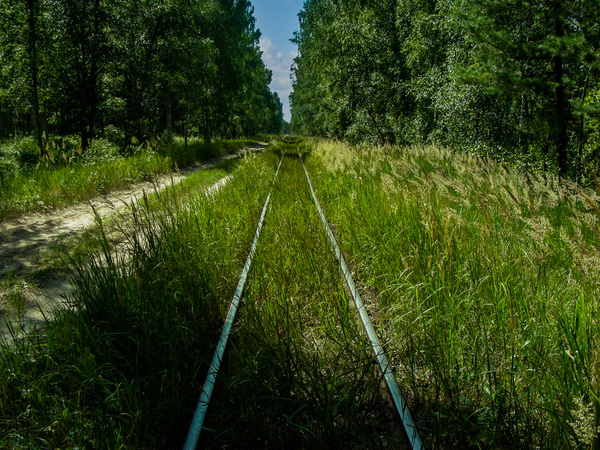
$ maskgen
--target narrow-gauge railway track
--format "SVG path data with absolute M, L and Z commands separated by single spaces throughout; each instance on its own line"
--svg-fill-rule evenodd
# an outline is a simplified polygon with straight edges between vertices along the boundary
M 422 443 L 418 432 L 392 372 L 382 346 L 372 325 L 345 263 L 343 256 L 327 223 L 326 218 L 319 204 L 301 155 L 298 148 L 299 162 L 295 163 L 298 171 L 303 166 L 306 181 L 312 197 L 313 209 L 317 211 L 328 239 L 339 264 L 344 280 L 344 285 L 352 298 L 362 322 L 382 375 L 407 436 L 407 441 L 410 448 L 422 449 Z M 207 412 L 209 403 L 231 329 L 246 283 L 254 255 L 262 253 L 256 249 L 267 211 L 273 190 L 277 188 L 278 176 L 285 154 L 280 159 L 271 190 L 266 199 L 255 235 L 255 237 L 233 299 L 206 379 L 188 435 L 184 448 L 189 449 L 196 448 Z M 275 224 L 267 224 L 266 226 L 278 226 Z M 387 447 L 397 447 L 388 443 Z M 291 297 L 288 303 L 294 301 Z M 304 324 L 299 327 L 304 329 Z M 312 227 L 317 228 L 316 223 Z M 280 221 L 278 225 L 283 226 Z M 290 323 L 286 322 L 288 328 Z
M 184 449 L 195 449 L 199 438 L 210 400 L 226 347 L 239 304 L 258 242 L 271 196 L 271 192 L 269 192 L 264 204 L 251 248 L 241 275 L 232 301 L 212 360 L 210 366 L 208 374 L 204 383 L 199 401 L 184 445 Z M 281 158 L 272 183 L 275 184 L 285 153 L 285 151 Z

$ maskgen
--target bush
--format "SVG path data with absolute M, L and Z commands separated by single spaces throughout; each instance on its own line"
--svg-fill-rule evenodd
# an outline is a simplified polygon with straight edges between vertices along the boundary
M 14 144 L 14 148 L 19 150 L 19 160 L 21 167 L 34 166 L 38 163 L 40 158 L 40 154 L 39 149 L 35 140 L 33 137 L 24 137 L 19 139 L 15 139 Z
M 91 142 L 90 148 L 80 157 L 79 162 L 83 165 L 95 165 L 119 160 L 123 158 L 120 153 L 119 148 L 114 144 L 105 139 L 96 139 Z
M 5 178 L 14 176 L 18 174 L 20 170 L 19 156 L 18 152 L 11 148 L 0 148 L 0 179 L 5 179 Z

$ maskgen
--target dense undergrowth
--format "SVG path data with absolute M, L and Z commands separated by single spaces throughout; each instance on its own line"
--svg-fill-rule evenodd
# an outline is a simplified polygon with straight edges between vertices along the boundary
M 233 172 L 234 182 L 227 183 L 219 192 L 190 196 L 190 192 L 175 187 L 161 193 L 156 201 L 147 199 L 134 209 L 131 223 L 125 229 L 124 252 L 113 252 L 103 234 L 100 238 L 101 252 L 83 256 L 70 262 L 72 280 L 76 290 L 69 308 L 57 314 L 44 330 L 16 341 L 14 348 L 1 347 L 0 359 L 0 448 L 161 448 L 181 445 L 215 344 L 220 322 L 236 282 L 236 277 L 251 240 L 267 185 L 274 172 L 273 164 L 264 158 L 247 156 Z
M 386 331 L 387 344 L 424 436 L 431 447 L 516 448 L 588 448 L 598 435 L 599 357 L 598 296 L 600 289 L 600 212 L 598 195 L 552 177 L 517 174 L 491 162 L 437 148 L 390 148 L 352 147 L 325 141 L 317 143 L 309 162 L 320 197 L 342 243 L 342 250 L 349 256 L 362 283 L 377 291 L 381 329 Z
M 179 447 L 183 441 L 212 353 L 264 200 L 283 146 L 273 152 L 245 158 L 231 173 L 233 178 L 219 192 L 197 198 L 189 188 L 172 188 L 132 209 L 131 223 L 123 228 L 125 252 L 115 252 L 102 233 L 99 253 L 81 255 L 70 263 L 75 293 L 69 308 L 56 315 L 43 331 L 16 341 L 16 348 L 3 347 L 0 362 L 0 429 L 0 447 L 33 447 L 148 448 Z M 332 254 L 313 205 L 298 158 L 293 151 L 284 160 L 236 326 L 205 426 L 201 446 L 208 448 L 259 446 L 263 448 L 360 448 L 394 448 L 393 418 L 379 388 L 381 379 L 364 338 L 359 331 Z
M 47 154 L 41 162 L 37 148 L 31 138 L 24 138 L 17 141 L 6 142 L 0 145 L 0 221 L 16 217 L 30 211 L 44 211 L 57 207 L 89 199 L 141 180 L 149 180 L 158 175 L 164 174 L 197 162 L 232 153 L 246 146 L 256 144 L 255 140 L 243 140 L 221 141 L 206 145 L 197 139 L 190 139 L 187 146 L 182 138 L 175 138 L 172 144 L 163 144 L 157 143 L 124 153 L 114 144 L 107 140 L 100 139 L 93 142 L 90 149 L 82 154 L 74 138 L 64 138 L 52 141 Z

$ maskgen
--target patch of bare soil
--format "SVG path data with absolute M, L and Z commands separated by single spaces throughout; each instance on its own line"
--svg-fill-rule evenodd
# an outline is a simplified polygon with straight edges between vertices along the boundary
M 265 144 L 259 147 L 247 148 L 235 154 L 216 159 L 184 169 L 179 172 L 160 177 L 152 182 L 140 182 L 123 189 L 95 198 L 90 201 L 73 205 L 46 213 L 29 214 L 12 221 L 0 223 L 0 339 L 5 338 L 9 343 L 13 341 L 10 330 L 19 321 L 19 335 L 45 323 L 44 317 L 50 318 L 55 308 L 65 301 L 72 289 L 65 273 L 61 271 L 59 261 L 52 261 L 58 257 L 55 252 L 50 251 L 62 242 L 74 242 L 96 224 L 95 212 L 103 219 L 118 217 L 120 207 L 142 198 L 145 192 L 160 191 L 171 185 L 176 184 L 194 172 L 208 168 L 226 160 L 236 158 L 246 152 L 261 150 Z M 225 184 L 222 180 L 210 189 L 215 190 Z

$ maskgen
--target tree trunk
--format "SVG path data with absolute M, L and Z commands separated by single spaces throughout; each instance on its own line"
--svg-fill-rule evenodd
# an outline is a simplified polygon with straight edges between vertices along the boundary
M 40 121 L 39 93 L 38 82 L 38 67 L 37 46 L 36 23 L 36 0 L 27 0 L 28 14 L 28 47 L 31 76 L 31 102 L 33 125 L 36 140 L 42 157 L 45 155 L 45 148 L 42 136 L 42 129 Z
M 81 145 L 82 153 L 85 153 L 89 148 L 89 135 L 86 121 L 85 120 L 81 128 L 80 133 Z
M 555 107 L 556 129 L 555 143 L 557 155 L 557 163 L 560 175 L 567 176 L 568 162 L 567 150 L 568 148 L 568 126 L 569 122 L 568 105 L 566 98 L 565 85 L 563 78 L 564 74 L 564 63 L 563 58 L 559 53 L 553 56 L 553 80 L 556 86 L 554 90 L 555 98 Z M 559 39 L 564 38 L 564 30 L 562 21 L 559 14 L 561 6 L 559 0 L 554 3 L 554 10 L 556 15 L 555 22 L 555 36 Z
M 84 153 L 88 150 L 89 146 L 88 120 L 86 95 L 85 93 L 87 85 L 87 75 L 84 64 L 79 64 L 78 72 L 79 100 L 79 106 L 81 115 L 79 128 L 82 152 Z M 83 60 L 85 61 L 86 54 L 83 48 Z
M 5 117 L 4 104 L 1 100 L 0 103 L 0 138 L 4 139 L 5 135 L 5 122 L 4 124 Z
M 583 149 L 585 141 L 585 113 L 582 108 L 579 113 L 578 145 L 577 148 L 577 165 L 576 182 L 578 184 L 583 171 Z M 581 97 L 581 105 L 584 105 L 588 90 L 589 86 L 590 76 L 591 69 L 589 69 L 585 81 L 583 91 Z
M 98 112 L 99 96 L 99 72 L 101 52 L 100 45 L 100 4 L 99 0 L 95 0 L 91 6 L 86 1 L 81 4 L 82 9 L 75 19 L 77 28 L 74 37 L 80 41 L 74 43 L 79 49 L 79 55 L 74 55 L 77 78 L 77 87 L 78 91 L 80 115 L 79 128 L 82 152 L 89 150 L 90 141 L 94 136 L 94 129 Z
M 206 144 L 210 144 L 211 140 L 210 123 L 210 116 L 209 112 L 208 107 L 204 107 L 204 114 L 203 129 L 203 133 L 204 143 Z
M 554 78 L 557 85 L 555 89 L 556 121 L 556 139 L 557 163 L 561 176 L 566 176 L 568 167 L 568 159 L 567 155 L 568 143 L 568 137 L 567 133 L 568 125 L 568 117 L 567 104 L 564 84 L 562 80 L 563 72 L 563 58 L 557 55 L 554 59 Z
M 184 112 L 183 117 L 182 129 L 184 140 L 184 144 L 186 150 L 188 147 L 188 116 L 187 107 Z
M 171 144 L 173 141 L 172 117 L 172 111 L 171 104 L 169 101 L 167 109 L 167 138 L 168 144 Z
M 183 129 L 184 139 L 185 148 L 187 151 L 188 145 L 188 141 L 187 124 L 187 114 L 183 125 Z
M 99 82 L 99 68 L 98 61 L 100 54 L 99 41 L 100 43 L 100 4 L 99 0 L 96 0 L 94 6 L 93 36 L 92 47 L 90 54 L 91 64 L 90 73 L 88 79 L 89 84 L 88 87 L 87 124 L 88 128 L 88 135 L 91 140 L 95 135 L 95 128 L 98 112 L 98 107 L 100 100 L 99 96 L 100 87 L 98 86 Z

